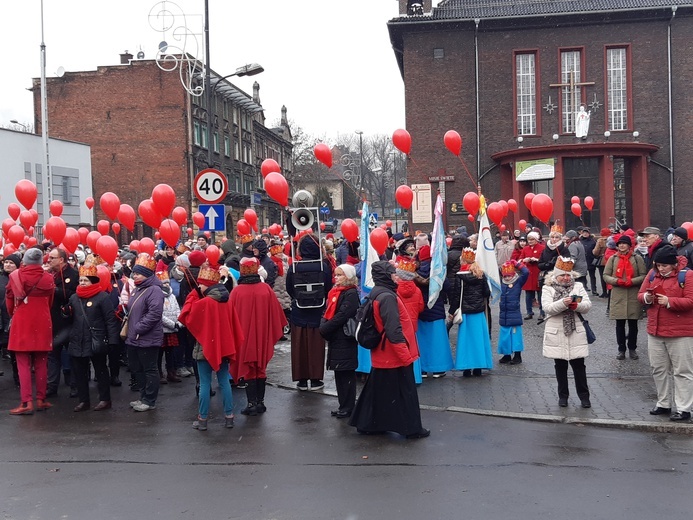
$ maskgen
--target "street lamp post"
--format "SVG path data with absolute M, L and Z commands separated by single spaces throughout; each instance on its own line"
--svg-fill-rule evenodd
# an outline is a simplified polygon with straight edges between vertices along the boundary
M 363 147 L 362 138 L 363 132 L 356 129 L 355 133 L 359 135 L 359 176 L 361 180 L 361 189 L 363 194 L 364 185 L 363 170 Z
M 12 123 L 22 127 L 24 132 L 28 132 L 28 127 L 17 120 L 15 119 L 9 121 Z
M 397 175 L 396 160 L 396 156 L 395 152 L 390 152 L 389 154 L 393 159 L 393 166 L 394 188 L 396 192 L 398 186 Z M 395 203 L 395 233 L 399 232 L 398 231 L 398 217 L 400 209 L 401 208 L 397 208 Z

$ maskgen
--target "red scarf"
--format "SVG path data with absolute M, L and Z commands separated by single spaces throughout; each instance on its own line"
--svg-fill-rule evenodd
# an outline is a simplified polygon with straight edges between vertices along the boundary
M 82 299 L 89 299 L 93 297 L 103 290 L 99 283 L 94 284 L 87 286 L 78 285 L 76 292 L 77 296 Z
M 634 272 L 630 260 L 632 254 L 631 250 L 624 254 L 618 253 L 618 263 L 616 267 L 615 274 L 618 279 L 623 279 L 626 281 L 632 281 L 633 276 Z
M 284 275 L 283 265 L 283 261 L 281 257 L 275 255 L 271 255 L 270 257 L 277 267 L 278 275 L 280 277 Z
M 326 309 L 323 316 L 327 320 L 332 319 L 336 311 L 337 306 L 337 302 L 339 298 L 341 292 L 345 291 L 354 286 L 335 285 L 328 294 L 327 305 Z

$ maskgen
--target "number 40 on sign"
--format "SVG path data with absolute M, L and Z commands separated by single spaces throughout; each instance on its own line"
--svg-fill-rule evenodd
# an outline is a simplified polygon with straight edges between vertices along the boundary
M 202 202 L 208 204 L 215 204 L 222 201 L 226 196 L 228 192 L 228 182 L 226 176 L 218 170 L 209 168 L 201 171 L 196 175 L 194 182 L 194 193 L 197 199 Z

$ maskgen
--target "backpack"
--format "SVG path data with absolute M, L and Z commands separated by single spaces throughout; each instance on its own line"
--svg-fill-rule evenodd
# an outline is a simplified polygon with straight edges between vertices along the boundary
M 689 269 L 688 267 L 681 269 L 678 273 L 678 281 L 680 288 L 684 289 L 685 283 L 685 276 Z M 648 282 L 651 283 L 654 279 L 656 274 L 654 269 L 652 269 L 649 274 L 648 278 Z
M 384 342 L 384 333 L 377 330 L 374 314 L 374 301 L 369 295 L 361 304 L 355 316 L 357 325 L 355 335 L 357 342 L 363 347 L 370 350 L 375 349 Z

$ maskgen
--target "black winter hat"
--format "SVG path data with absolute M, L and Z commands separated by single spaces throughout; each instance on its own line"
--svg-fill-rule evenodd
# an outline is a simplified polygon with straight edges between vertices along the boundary
M 686 240 L 688 240 L 688 232 L 686 228 L 682 227 L 678 227 L 674 230 L 673 234 L 681 238 L 685 241 Z
M 632 247 L 632 241 L 630 237 L 628 235 L 622 234 L 620 238 L 618 239 L 617 244 L 624 243 L 628 245 L 630 247 Z
M 663 246 L 655 253 L 653 261 L 658 264 L 675 265 L 678 263 L 676 249 L 669 244 Z

